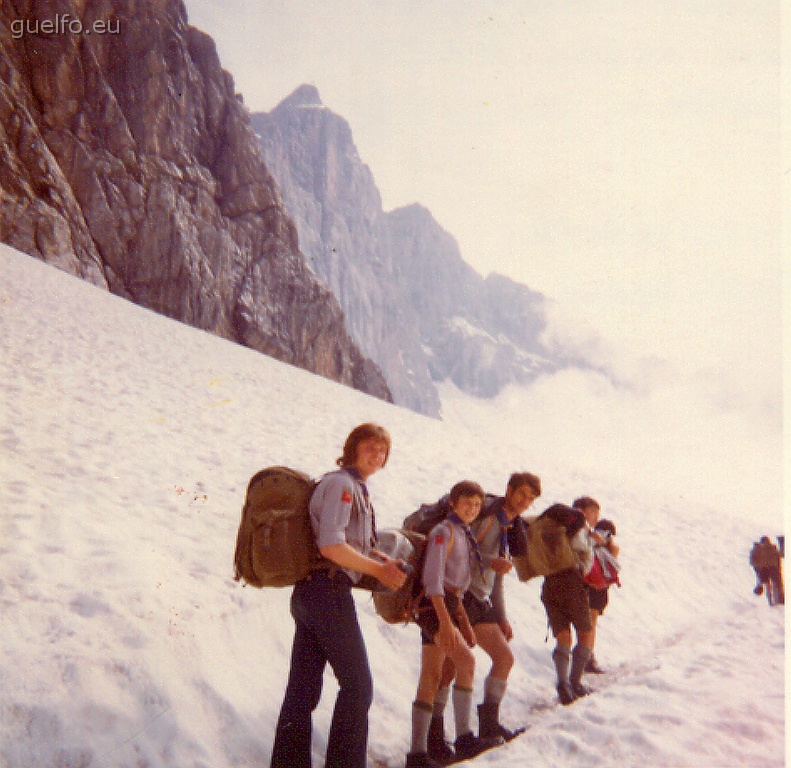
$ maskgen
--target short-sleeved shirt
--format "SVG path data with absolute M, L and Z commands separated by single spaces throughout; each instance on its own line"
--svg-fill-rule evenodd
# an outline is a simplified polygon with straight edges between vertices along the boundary
M 347 543 L 353 548 L 366 556 L 374 546 L 374 510 L 369 498 L 364 483 L 353 475 L 349 470 L 342 468 L 325 475 L 318 484 L 311 498 L 309 508 L 311 522 L 318 547 Z M 353 583 L 358 583 L 363 574 L 349 569 L 343 569 L 349 576 Z
M 426 596 L 443 595 L 446 590 L 459 594 L 465 592 L 469 587 L 471 575 L 471 551 L 464 528 L 448 519 L 445 519 L 432 528 L 427 537 L 423 569 L 423 582 Z
M 497 497 L 487 502 L 479 517 L 470 524 L 470 528 L 478 542 L 482 557 L 484 570 L 473 569 L 471 585 L 468 591 L 479 601 L 489 601 L 493 607 L 497 622 L 506 621 L 506 615 L 503 576 L 494 572 L 491 567 L 493 560 L 506 554 L 508 545 L 505 533 L 508 529 L 504 527 L 498 514 L 503 514 L 504 497 Z

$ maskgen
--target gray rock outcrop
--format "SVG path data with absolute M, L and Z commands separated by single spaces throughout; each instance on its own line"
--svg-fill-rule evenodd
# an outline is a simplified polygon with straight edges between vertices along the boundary
M 248 115 L 228 73 L 222 70 L 212 38 L 190 26 L 181 0 L 17 0 L 3 3 L 0 12 L 0 240 L 151 309 L 390 401 L 391 394 L 379 369 L 350 338 L 339 302 L 306 265 L 297 243 L 297 233 L 265 164 Z M 83 34 L 67 29 L 47 35 L 45 23 L 56 24 L 66 16 L 81 23 Z M 97 21 L 106 25 L 104 34 L 86 33 Z
M 348 123 L 323 105 L 315 86 L 303 85 L 268 113 L 253 113 L 253 126 L 260 139 L 266 163 L 278 183 L 287 208 L 297 226 L 301 248 L 315 272 L 341 302 L 351 334 L 362 350 L 380 366 L 394 395 L 395 402 L 431 415 L 438 415 L 440 406 L 435 382 L 450 378 L 462 390 L 481 396 L 493 396 L 509 383 L 529 381 L 541 372 L 567 364 L 556 353 L 546 350 L 539 341 L 546 324 L 544 297 L 504 277 L 494 274 L 485 279 L 464 262 L 455 239 L 440 227 L 428 210 L 417 204 L 385 213 L 372 173 L 360 159 Z

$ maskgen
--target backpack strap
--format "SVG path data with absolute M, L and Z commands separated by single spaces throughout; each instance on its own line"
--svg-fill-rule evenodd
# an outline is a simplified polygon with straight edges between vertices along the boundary
M 482 528 L 479 533 L 476 537 L 476 540 L 480 543 L 485 536 L 489 531 L 494 523 L 495 515 L 489 515 L 485 525 Z

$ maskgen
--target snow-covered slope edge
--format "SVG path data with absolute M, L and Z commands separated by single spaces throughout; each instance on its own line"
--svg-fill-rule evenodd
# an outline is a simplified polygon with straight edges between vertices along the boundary
M 783 612 L 752 596 L 746 550 L 755 534 L 750 524 L 710 510 L 682 508 L 648 494 L 601 486 L 569 467 L 545 465 L 521 430 L 499 436 L 494 428 L 507 420 L 493 411 L 487 424 L 471 420 L 459 397 L 441 423 L 395 407 L 141 309 L 32 259 L 2 247 L 0 273 L 0 764 L 8 768 L 137 766 L 195 768 L 266 765 L 286 677 L 293 624 L 288 613 L 289 590 L 244 590 L 230 580 L 233 543 L 246 481 L 257 468 L 274 463 L 292 464 L 316 475 L 330 468 L 351 426 L 374 418 L 393 432 L 392 461 L 371 483 L 382 526 L 394 525 L 420 501 L 434 498 L 457 479 L 470 476 L 495 491 L 516 467 L 540 472 L 546 488 L 537 508 L 584 493 L 597 496 L 617 523 L 623 548 L 624 588 L 615 592 L 601 625 L 598 656 L 616 673 L 599 682 L 600 693 L 567 709 L 531 710 L 553 700 L 553 682 L 538 583 L 508 583 L 517 664 L 503 711 L 506 723 L 529 722 L 527 735 L 475 761 L 478 765 L 594 766 L 604 759 L 617 766 L 779 766 L 783 764 Z M 388 627 L 378 620 L 366 595 L 358 599 L 376 684 L 370 754 L 398 766 L 408 746 L 409 714 L 417 673 L 419 641 L 414 627 Z M 321 755 L 335 687 L 330 675 L 316 719 L 316 754 Z

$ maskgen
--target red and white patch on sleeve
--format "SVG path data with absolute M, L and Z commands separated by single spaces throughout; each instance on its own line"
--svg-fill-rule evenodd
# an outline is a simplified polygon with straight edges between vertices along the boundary
M 435 535 L 434 540 L 434 544 L 438 546 L 440 546 L 444 544 L 444 533 L 440 532 Z
M 342 491 L 341 500 L 343 503 L 347 503 L 350 504 L 352 501 L 352 495 L 350 491 L 346 490 Z

